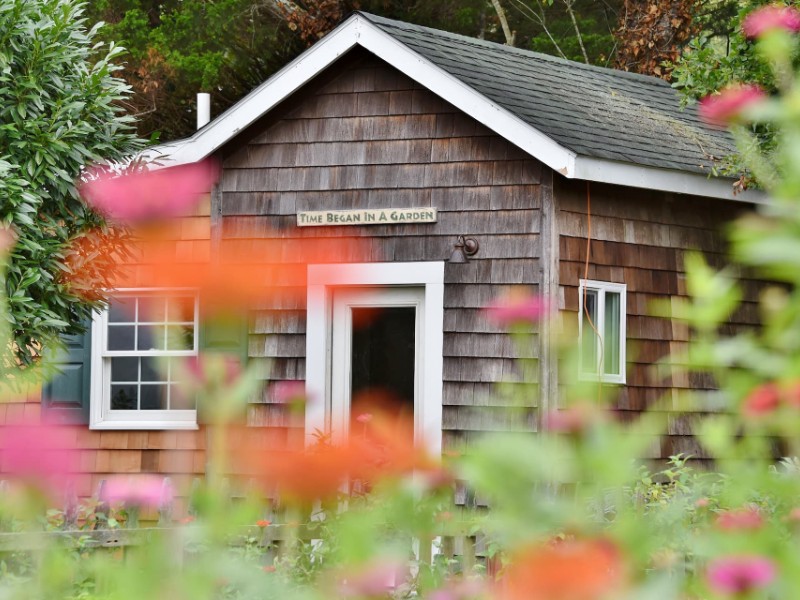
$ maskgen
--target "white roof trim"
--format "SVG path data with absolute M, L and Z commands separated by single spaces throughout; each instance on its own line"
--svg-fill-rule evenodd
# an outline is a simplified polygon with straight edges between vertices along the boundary
M 577 157 L 573 173 L 567 176 L 571 178 L 669 192 L 694 195 L 759 204 L 767 203 L 767 194 L 759 190 L 747 190 L 734 195 L 733 180 L 701 174 L 638 165 L 588 157 Z
M 235 105 L 190 137 L 149 149 L 143 155 L 146 160 L 155 160 L 164 166 L 193 162 L 205 158 L 295 92 L 356 45 L 362 46 L 418 83 L 444 99 L 565 177 L 669 192 L 690 194 L 748 202 L 764 203 L 767 196 L 754 190 L 734 195 L 731 180 L 706 177 L 702 175 L 579 156 L 487 98 L 454 76 L 433 64 L 385 32 L 361 15 L 355 14 Z

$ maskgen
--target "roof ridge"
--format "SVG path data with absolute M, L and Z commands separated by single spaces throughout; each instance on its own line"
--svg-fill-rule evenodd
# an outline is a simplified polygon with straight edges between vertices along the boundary
M 673 88 L 669 83 L 657 77 L 583 63 L 551 55 L 481 39 L 402 21 L 379 16 L 365 11 L 355 11 L 354 13 L 362 16 L 374 24 L 417 31 L 450 38 L 479 47 L 500 50 L 525 57 L 561 64 L 575 68 L 597 72 L 661 87 Z

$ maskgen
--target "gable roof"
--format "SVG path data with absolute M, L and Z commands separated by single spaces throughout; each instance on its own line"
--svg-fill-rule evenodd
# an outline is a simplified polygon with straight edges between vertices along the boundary
M 677 92 L 660 79 L 573 62 L 546 55 L 362 13 L 358 12 L 223 114 L 189 138 L 151 149 L 149 157 L 167 155 L 164 165 L 189 162 L 207 157 L 354 47 L 360 45 L 566 177 L 657 190 L 759 202 L 764 195 L 752 190 L 734 197 L 731 180 L 707 177 L 714 160 L 736 151 L 731 136 L 725 130 L 708 127 L 699 120 L 694 106 L 681 110 Z

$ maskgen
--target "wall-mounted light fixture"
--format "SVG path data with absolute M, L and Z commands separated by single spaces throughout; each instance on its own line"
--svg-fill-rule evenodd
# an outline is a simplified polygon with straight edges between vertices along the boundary
M 469 262 L 469 258 L 475 255 L 479 249 L 479 243 L 474 238 L 462 236 L 459 236 L 454 246 L 454 249 L 448 261 L 451 264 L 461 264 Z

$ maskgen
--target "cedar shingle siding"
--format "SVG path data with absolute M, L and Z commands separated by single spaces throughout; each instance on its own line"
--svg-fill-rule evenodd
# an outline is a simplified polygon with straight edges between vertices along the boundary
M 510 423 L 499 406 L 505 401 L 492 395 L 492 383 L 516 378 L 519 370 L 514 360 L 518 355 L 508 335 L 484 319 L 479 310 L 508 286 L 538 282 L 541 165 L 492 132 L 381 62 L 362 56 L 350 61 L 334 78 L 303 97 L 295 107 L 266 127 L 224 161 L 221 208 L 225 237 L 265 225 L 264 231 L 278 229 L 283 242 L 310 236 L 329 236 L 343 241 L 352 236 L 368 239 L 369 257 L 354 256 L 353 261 L 446 261 L 459 234 L 476 236 L 481 250 L 469 265 L 446 265 L 444 305 L 444 436 L 446 445 L 456 444 L 468 432 L 508 427 L 533 429 L 534 413 Z M 271 360 L 273 380 L 304 378 L 305 308 L 268 302 L 253 314 L 250 332 L 250 357 Z M 437 224 L 296 229 L 296 211 L 363 208 L 393 208 L 431 205 L 439 210 Z M 267 390 L 261 404 L 252 407 L 250 421 L 253 425 L 285 428 L 289 440 L 300 440 L 303 422 L 289 419 Z M 522 353 L 522 358 L 536 359 L 535 345 Z

